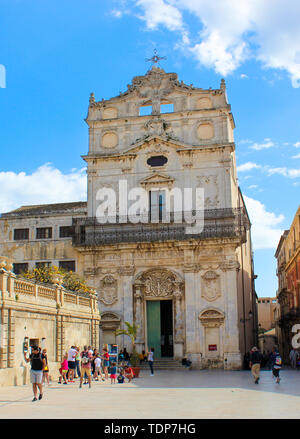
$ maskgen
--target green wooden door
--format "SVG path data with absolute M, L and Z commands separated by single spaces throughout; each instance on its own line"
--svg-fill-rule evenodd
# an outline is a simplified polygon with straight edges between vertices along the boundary
M 147 332 L 148 348 L 154 348 L 154 358 L 161 358 L 161 322 L 160 305 L 160 301 L 147 301 Z

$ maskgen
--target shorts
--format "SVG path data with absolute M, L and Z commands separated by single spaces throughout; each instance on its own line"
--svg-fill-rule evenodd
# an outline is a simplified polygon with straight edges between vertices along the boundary
M 116 379 L 117 377 L 117 375 L 115 374 L 111 374 L 110 377 L 112 379 Z
M 63 371 L 61 372 L 66 374 L 68 371 L 69 370 L 61 370 Z
M 85 372 L 89 378 L 91 375 L 91 368 L 89 367 L 81 367 L 81 373 L 83 377 Z
M 74 370 L 75 370 L 75 361 L 68 361 L 68 368 Z
M 101 367 L 95 367 L 95 371 L 98 373 L 101 373 Z
M 32 384 L 38 383 L 36 384 L 41 384 L 43 379 L 43 371 L 41 370 L 31 370 L 30 373 L 30 379 Z

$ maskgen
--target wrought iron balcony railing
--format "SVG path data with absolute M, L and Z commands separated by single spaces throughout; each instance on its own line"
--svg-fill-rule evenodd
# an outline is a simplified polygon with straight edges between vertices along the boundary
M 191 225 L 186 221 L 176 222 L 174 217 L 174 213 L 170 213 L 170 218 L 168 222 L 164 222 L 152 223 L 150 217 L 146 218 L 150 222 L 136 223 L 132 223 L 118 216 L 111 222 L 100 224 L 96 218 L 73 218 L 73 226 L 74 230 L 73 243 L 74 246 L 97 246 L 120 243 L 143 242 L 168 241 L 173 240 L 178 241 L 192 239 L 231 238 L 239 238 L 244 242 L 246 238 L 246 232 L 250 226 L 249 220 L 243 209 L 214 209 L 201 212 L 203 220 L 203 227 L 201 233 L 186 233 L 186 228 Z M 190 212 L 195 216 L 196 212 Z

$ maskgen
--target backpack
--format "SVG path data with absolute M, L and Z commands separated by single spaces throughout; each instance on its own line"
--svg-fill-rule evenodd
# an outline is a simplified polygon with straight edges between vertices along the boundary
M 281 355 L 277 355 L 275 359 L 275 365 L 277 366 L 281 366 L 282 364 L 282 360 L 280 356 Z
M 89 362 L 88 352 L 83 352 L 82 355 L 82 363 L 84 364 L 88 364 Z

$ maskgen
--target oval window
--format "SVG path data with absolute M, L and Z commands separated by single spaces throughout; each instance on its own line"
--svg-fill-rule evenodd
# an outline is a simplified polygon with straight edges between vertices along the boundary
M 147 160 L 147 164 L 152 167 L 162 166 L 166 164 L 168 160 L 165 156 L 152 156 Z

